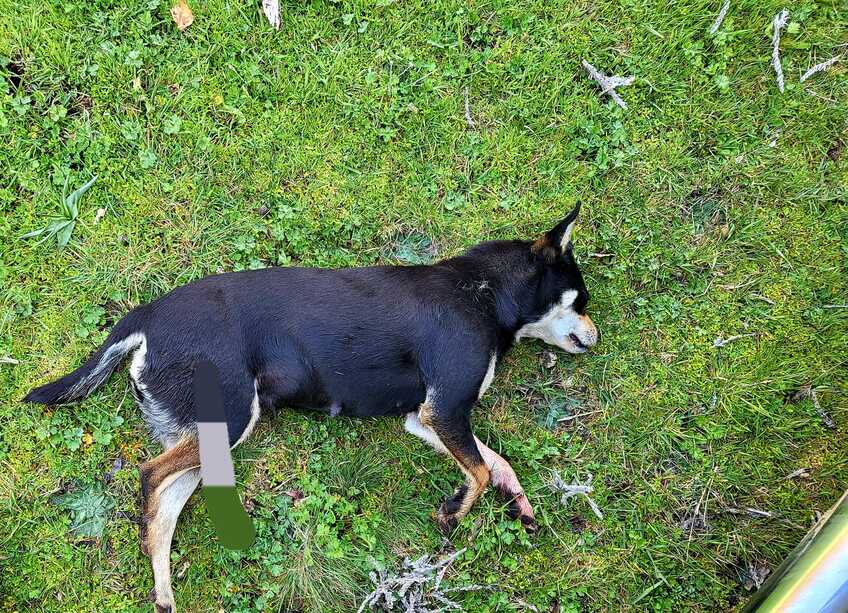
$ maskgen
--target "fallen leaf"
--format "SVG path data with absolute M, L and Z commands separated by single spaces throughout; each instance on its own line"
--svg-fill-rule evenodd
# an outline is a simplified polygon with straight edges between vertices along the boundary
M 82 537 L 100 537 L 105 527 L 108 515 L 115 505 L 113 500 L 103 490 L 102 485 L 94 484 L 53 498 L 53 503 L 70 512 L 71 516 L 71 534 Z
M 192 12 L 186 0 L 178 0 L 178 2 L 171 7 L 170 12 L 173 20 L 179 30 L 183 31 L 193 23 L 194 17 Z
M 262 5 L 265 16 L 272 27 L 278 31 L 280 28 L 280 23 L 279 4 L 278 0 L 263 0 Z

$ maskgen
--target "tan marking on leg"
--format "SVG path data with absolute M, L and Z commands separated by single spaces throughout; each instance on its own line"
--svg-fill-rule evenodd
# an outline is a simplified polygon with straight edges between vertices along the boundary
M 153 459 L 143 464 L 140 468 L 141 494 L 141 510 L 140 545 L 143 553 L 150 556 L 149 537 L 149 523 L 157 515 L 159 504 L 159 497 L 161 492 L 180 475 L 188 470 L 199 466 L 199 448 L 195 438 L 183 438 L 172 447 Z
M 150 498 L 168 476 L 181 471 L 199 466 L 199 449 L 197 440 L 192 437 L 187 437 L 180 440 L 173 446 L 140 467 L 140 474 L 143 497 Z
M 151 595 L 158 613 L 175 613 L 176 609 L 171 583 L 170 556 L 171 543 L 178 518 L 185 504 L 200 482 L 200 472 L 198 468 L 192 468 L 181 472 L 175 479 L 170 477 L 157 490 L 157 503 L 155 513 L 149 522 L 147 538 L 154 577 L 154 589 Z
M 425 401 L 420 407 L 417 413 L 409 413 L 406 418 L 405 429 L 412 434 L 420 438 L 432 446 L 438 452 L 448 454 L 453 458 L 464 475 L 466 480 L 466 492 L 457 511 L 448 517 L 439 511 L 439 521 L 444 524 L 451 518 L 458 520 L 465 516 L 481 494 L 485 491 L 490 479 L 489 468 L 485 463 L 474 464 L 470 459 L 461 457 L 447 447 L 432 427 L 427 424 L 432 423 L 432 406 Z
M 453 516 L 458 520 L 462 519 L 468 512 L 476 501 L 485 490 L 490 481 L 490 472 L 485 463 L 478 464 L 467 469 L 460 460 L 453 454 L 451 454 L 463 472 L 466 476 L 466 480 L 467 490 L 458 510 Z
M 515 504 L 524 524 L 534 519 L 534 512 L 516 475 L 510 464 L 501 456 L 475 437 L 475 440 L 483 458 L 490 470 L 491 476 L 491 484 L 503 494 L 511 497 Z

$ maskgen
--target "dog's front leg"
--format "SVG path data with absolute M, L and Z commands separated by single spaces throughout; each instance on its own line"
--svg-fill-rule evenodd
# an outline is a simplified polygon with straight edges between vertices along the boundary
M 425 402 L 416 413 L 408 413 L 406 427 L 409 432 L 423 439 L 440 452 L 451 455 L 466 478 L 466 482 L 457 489 L 454 494 L 443 503 L 435 516 L 440 529 L 443 533 L 450 533 L 468 512 L 473 504 L 486 488 L 490 480 L 489 469 L 477 446 L 476 438 L 471 431 L 469 419 L 470 405 L 467 409 L 457 410 L 450 410 Z
M 535 532 L 537 528 L 533 510 L 515 473 L 510 464 L 501 456 L 483 443 L 475 436 L 476 443 L 485 462 L 490 470 L 492 485 L 503 499 L 508 502 L 511 516 L 520 519 L 526 530 L 530 532 Z

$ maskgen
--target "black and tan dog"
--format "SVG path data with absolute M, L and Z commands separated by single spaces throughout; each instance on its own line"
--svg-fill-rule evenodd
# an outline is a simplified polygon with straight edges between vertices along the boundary
M 533 511 L 510 464 L 473 435 L 470 410 L 492 382 L 497 361 L 521 337 L 535 337 L 574 353 L 582 353 L 597 342 L 597 330 L 585 311 L 589 296 L 572 252 L 570 238 L 580 205 L 564 220 L 537 241 L 496 241 L 479 244 L 460 256 L 425 266 L 338 269 L 272 268 L 211 276 L 180 287 L 155 301 L 132 310 L 114 328 L 103 345 L 77 370 L 28 394 L 27 401 L 53 405 L 81 400 L 106 380 L 129 354 L 132 387 L 150 430 L 166 451 L 141 467 L 142 512 L 141 548 L 151 557 L 155 581 L 153 596 L 158 611 L 174 611 L 169 562 L 171 538 L 180 512 L 199 482 L 199 460 L 191 382 L 195 363 L 210 360 L 220 371 L 231 446 L 246 440 L 262 411 L 285 406 L 304 407 L 352 417 L 405 415 L 407 430 L 454 459 L 467 480 L 438 510 L 437 521 L 444 530 L 451 530 L 490 483 L 511 501 L 512 510 L 529 529 L 535 527 Z

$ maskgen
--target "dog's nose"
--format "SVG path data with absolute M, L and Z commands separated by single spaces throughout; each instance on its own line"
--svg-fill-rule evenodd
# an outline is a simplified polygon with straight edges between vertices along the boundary
M 579 340 L 581 345 L 586 348 L 592 347 L 597 343 L 598 337 L 598 330 L 593 321 L 589 317 L 584 315 L 582 317 L 584 325 L 584 332 Z

